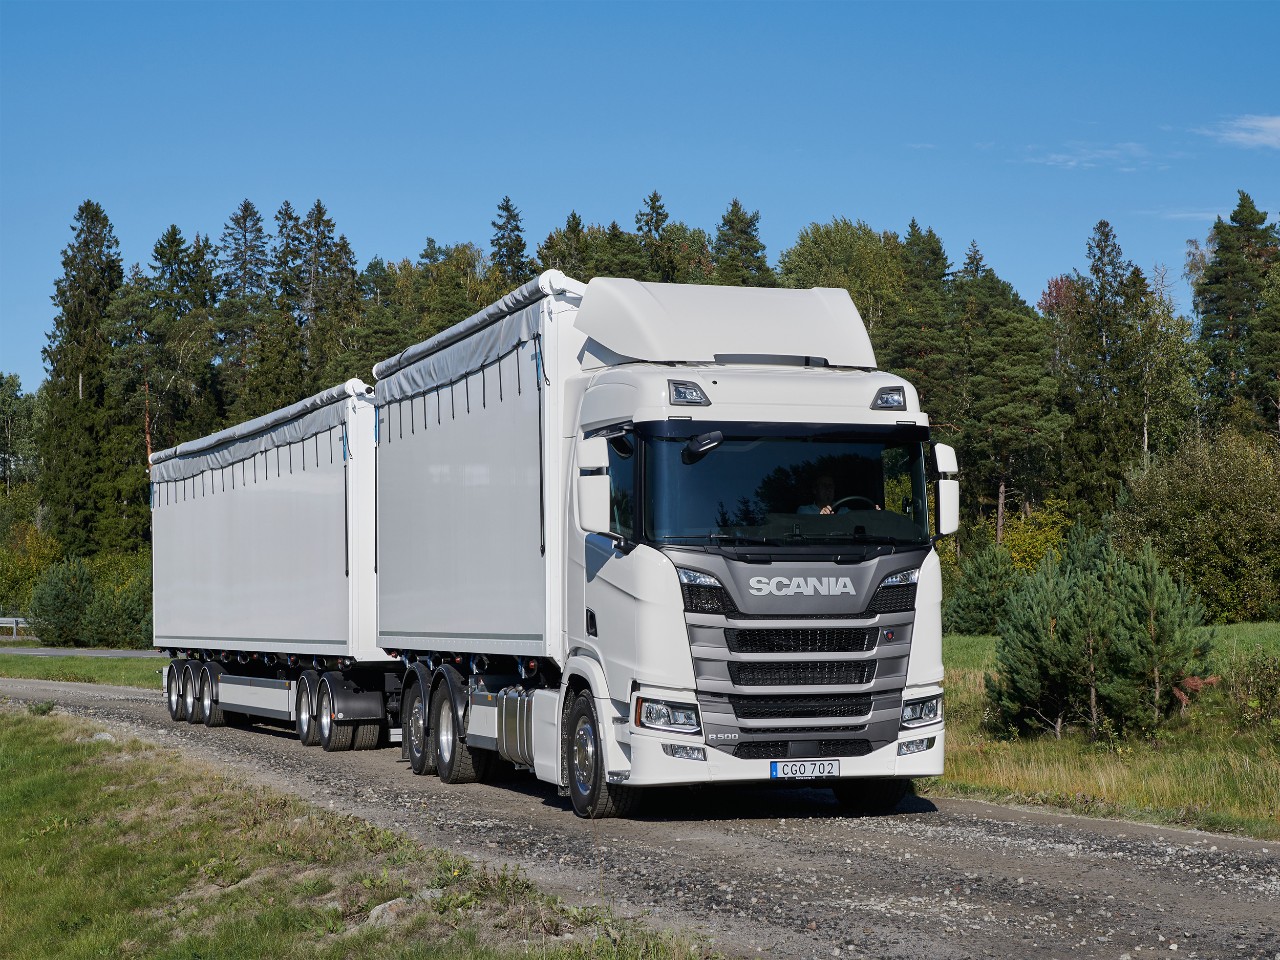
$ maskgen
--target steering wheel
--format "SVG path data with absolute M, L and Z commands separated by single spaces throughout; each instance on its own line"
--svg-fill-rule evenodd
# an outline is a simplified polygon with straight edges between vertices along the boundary
M 832 504 L 832 512 L 835 513 L 843 506 L 849 505 L 856 500 L 867 505 L 865 509 L 876 510 L 877 506 L 873 501 L 866 497 L 857 495 L 843 497 Z

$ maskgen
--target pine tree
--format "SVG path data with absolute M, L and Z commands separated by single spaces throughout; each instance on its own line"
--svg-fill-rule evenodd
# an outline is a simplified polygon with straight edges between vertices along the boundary
M 571 211 L 566 220 L 565 225 L 552 231 L 537 249 L 537 260 L 540 270 L 557 269 L 571 277 L 585 281 L 591 279 L 588 269 L 588 243 L 583 221 L 576 211 Z
M 491 259 L 494 270 L 505 286 L 514 287 L 523 283 L 533 276 L 534 264 L 526 255 L 526 245 L 524 240 L 521 215 L 509 196 L 504 196 L 498 206 L 498 218 L 490 222 L 495 232 L 491 239 Z
M 1004 727 L 1028 729 L 1037 727 L 1050 730 L 1060 739 L 1075 710 L 1076 675 L 1078 668 L 1073 649 L 1061 632 L 1060 618 L 1070 599 L 1067 581 L 1053 555 L 1048 554 L 1033 574 L 1009 598 L 1006 609 L 997 626 L 999 633 L 996 646 L 997 674 L 984 677 L 987 695 Z
M 1254 370 L 1254 323 L 1264 308 L 1263 288 L 1268 269 L 1280 256 L 1280 227 L 1266 222 L 1266 212 L 1258 210 L 1249 194 L 1239 190 L 1239 201 L 1228 222 L 1218 219 L 1211 231 L 1203 272 L 1193 289 L 1193 303 L 1200 322 L 1199 336 L 1209 361 L 1207 387 L 1214 414 L 1221 417 L 1234 399 L 1245 397 L 1256 404 L 1259 382 L 1265 383 L 1268 370 L 1260 378 Z M 1257 410 L 1269 420 L 1272 411 Z
M 1202 629 L 1206 612 L 1186 585 L 1176 582 L 1160 565 L 1150 540 L 1146 539 L 1132 562 L 1127 564 L 1122 587 L 1122 604 L 1126 618 L 1125 631 L 1133 640 L 1138 696 L 1134 720 L 1141 726 L 1156 727 L 1187 697 L 1181 685 L 1189 678 L 1203 679 L 1207 674 L 1207 660 L 1211 643 L 1210 635 Z
M 602 230 L 595 228 L 588 232 L 588 275 L 593 276 L 606 276 L 645 280 L 649 273 L 647 260 L 640 237 L 621 228 L 617 221 L 613 221 L 608 227 Z
M 1014 565 L 1009 552 L 1002 547 L 994 544 L 967 555 L 960 563 L 961 581 L 948 595 L 944 615 L 947 631 L 965 634 L 993 634 L 1005 613 L 1010 596 L 1019 586 L 1023 576 Z
M 712 246 L 712 255 L 714 266 L 712 281 L 717 284 L 741 286 L 776 286 L 777 279 L 766 258 L 764 244 L 759 237 L 760 211 L 748 213 L 739 200 L 734 197 L 720 222 Z
M 73 240 L 62 252 L 63 275 L 56 281 L 53 302 L 58 310 L 43 355 L 48 373 L 48 419 L 40 447 L 44 468 L 41 474 L 41 491 L 50 531 L 71 555 L 86 555 L 98 549 L 93 528 L 103 501 L 110 498 L 111 475 L 103 461 L 103 406 L 106 392 L 105 345 L 101 326 L 111 299 L 123 281 L 123 267 L 113 227 L 100 204 L 86 200 L 75 215 Z

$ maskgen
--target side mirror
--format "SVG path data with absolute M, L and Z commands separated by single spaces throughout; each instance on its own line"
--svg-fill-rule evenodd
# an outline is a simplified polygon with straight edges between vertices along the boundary
M 938 484 L 938 526 L 937 535 L 944 536 L 953 534 L 958 530 L 959 522 L 959 481 L 950 479 L 939 479 Z
M 688 465 L 696 463 L 724 442 L 724 437 L 722 431 L 714 431 L 696 436 L 690 439 L 682 450 L 681 457 L 683 464 Z
M 610 480 L 607 474 L 608 460 L 608 441 L 602 436 L 579 441 L 577 445 L 577 464 L 580 474 L 577 481 L 578 517 L 580 527 L 588 533 L 608 534 L 610 530 Z
M 935 443 L 934 448 L 935 459 L 939 474 L 953 474 L 958 473 L 958 463 L 955 449 L 947 444 Z
M 610 534 L 610 479 L 607 474 L 591 474 L 577 478 L 578 515 L 581 528 L 588 533 Z

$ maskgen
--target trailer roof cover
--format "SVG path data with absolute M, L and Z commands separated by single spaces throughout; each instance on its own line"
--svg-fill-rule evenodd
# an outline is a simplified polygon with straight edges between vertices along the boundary
M 714 362 L 719 358 L 811 357 L 824 359 L 829 365 L 870 369 L 876 368 L 875 354 L 861 318 L 847 291 L 840 288 L 786 289 L 750 288 L 704 285 L 648 283 L 627 279 L 597 277 L 588 283 L 574 326 L 607 349 L 623 357 L 652 362 Z

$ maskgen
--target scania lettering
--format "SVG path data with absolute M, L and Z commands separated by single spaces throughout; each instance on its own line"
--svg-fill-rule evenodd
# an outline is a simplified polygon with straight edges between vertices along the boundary
M 603 277 L 584 284 L 550 270 L 454 327 L 375 365 L 371 387 L 356 379 L 266 416 L 151 457 L 156 646 L 171 653 L 164 686 L 173 719 L 214 726 L 234 720 L 292 723 L 301 744 L 336 751 L 397 744 L 411 771 L 454 783 L 483 780 L 512 765 L 558 787 L 584 818 L 631 812 L 652 787 L 812 780 L 855 809 L 892 809 L 912 778 L 940 775 L 945 744 L 938 538 L 956 530 L 959 502 L 955 451 L 931 440 L 929 422 L 910 383 L 879 370 L 862 320 L 846 292 L 654 284 Z

